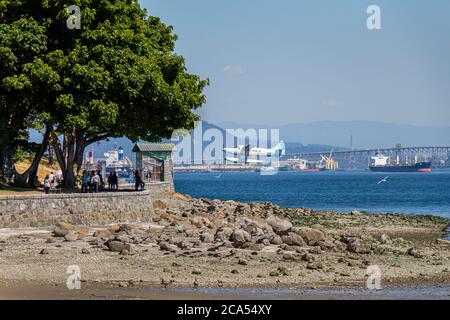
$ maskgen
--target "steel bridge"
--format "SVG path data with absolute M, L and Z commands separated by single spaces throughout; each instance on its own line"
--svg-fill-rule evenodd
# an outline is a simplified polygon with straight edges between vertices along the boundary
M 344 160 L 350 163 L 358 163 L 362 164 L 368 162 L 369 157 L 374 156 L 379 153 L 392 158 L 401 157 L 401 158 L 419 156 L 432 161 L 434 166 L 438 166 L 441 167 L 449 165 L 450 146 L 423 146 L 421 147 L 409 147 L 385 148 L 352 150 L 345 150 L 333 151 L 333 158 Z M 312 152 L 304 153 L 286 154 L 284 158 L 287 159 L 297 159 L 316 160 L 321 158 L 321 155 L 330 155 L 331 150 L 320 152 Z

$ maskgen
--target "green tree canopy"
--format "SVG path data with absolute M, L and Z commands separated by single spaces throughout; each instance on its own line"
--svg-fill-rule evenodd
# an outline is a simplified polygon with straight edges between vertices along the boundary
M 207 83 L 198 76 L 187 73 L 184 58 L 174 52 L 176 38 L 171 27 L 161 22 L 159 18 L 148 16 L 136 1 L 126 0 L 98 0 L 44 1 L 0 0 L 0 79 L 0 107 L 5 110 L 20 109 L 17 115 L 25 126 L 24 119 L 38 120 L 48 129 L 67 183 L 73 184 L 74 165 L 79 170 L 85 148 L 90 144 L 109 137 L 125 136 L 135 141 L 139 139 L 157 139 L 171 136 L 173 131 L 180 128 L 191 129 L 199 118 L 193 111 L 205 102 L 203 90 Z M 71 5 L 77 5 L 81 11 L 81 29 L 69 29 L 66 21 L 71 18 L 67 8 Z M 58 138 L 61 134 L 65 137 L 61 145 Z

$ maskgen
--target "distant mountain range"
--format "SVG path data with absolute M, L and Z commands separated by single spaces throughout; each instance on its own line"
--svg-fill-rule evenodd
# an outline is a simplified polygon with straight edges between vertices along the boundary
M 209 129 L 219 130 L 227 140 L 233 138 L 226 134 L 226 129 L 236 129 L 240 128 L 246 130 L 250 128 L 261 129 L 280 129 L 280 139 L 286 142 L 287 153 L 312 152 L 330 150 L 333 146 L 336 150 L 350 147 L 351 136 L 353 136 L 353 148 L 376 148 L 393 147 L 397 144 L 404 146 L 432 146 L 450 145 L 450 127 L 404 125 L 370 121 L 326 122 L 318 122 L 291 124 L 278 127 L 263 125 L 254 125 L 225 122 L 214 124 L 202 120 L 202 130 L 204 134 Z M 116 138 L 100 142 L 90 146 L 87 150 L 94 150 L 94 157 L 102 157 L 105 152 L 116 149 L 121 146 L 124 150 L 126 156 L 133 158 L 132 150 L 134 143 L 125 138 Z M 40 142 L 40 136 L 38 132 L 30 131 L 31 141 Z M 203 148 L 210 142 L 203 142 Z M 193 149 L 194 139 L 191 144 Z
M 397 143 L 406 146 L 432 146 L 450 145 L 450 127 L 436 126 L 419 126 L 398 124 L 370 121 L 353 121 L 339 122 L 323 121 L 321 122 L 303 123 L 291 124 L 277 127 L 280 131 L 280 138 L 288 142 L 300 142 L 305 145 L 312 144 L 319 144 L 346 147 L 350 147 L 351 136 L 353 136 L 353 148 L 375 148 L 394 147 Z M 248 125 L 229 122 L 225 122 L 217 124 L 223 128 L 230 128 L 241 127 L 244 129 L 253 127 L 258 128 L 266 128 L 269 126 L 261 125 Z

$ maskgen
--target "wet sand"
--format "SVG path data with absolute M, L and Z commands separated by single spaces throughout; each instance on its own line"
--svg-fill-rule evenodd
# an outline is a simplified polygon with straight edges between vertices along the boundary
M 358 289 L 352 288 L 305 289 L 291 288 L 238 288 L 234 289 L 228 288 L 173 288 L 169 289 L 153 288 L 119 288 L 115 287 L 95 288 L 83 288 L 79 290 L 70 290 L 63 286 L 43 287 L 31 284 L 25 285 L 23 283 L 18 285 L 10 283 L 9 285 L 3 285 L 0 291 L 0 300 L 109 300 L 113 299 L 124 300 L 363 300 L 389 300 L 393 299 L 408 300 L 450 300 L 450 286 L 446 285 L 422 286 L 410 287 L 406 286 L 401 288 L 395 287 L 390 287 L 379 290 Z

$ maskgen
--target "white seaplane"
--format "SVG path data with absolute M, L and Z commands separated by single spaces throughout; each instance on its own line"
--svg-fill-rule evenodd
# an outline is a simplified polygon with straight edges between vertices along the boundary
M 239 145 L 234 148 L 223 148 L 224 153 L 233 155 L 232 157 L 228 156 L 225 156 L 225 160 L 236 164 L 243 160 L 245 164 L 260 164 L 265 162 L 269 162 L 267 158 L 276 158 L 278 159 L 284 155 L 285 155 L 285 143 L 281 140 L 277 145 L 272 148 L 268 148 L 252 147 L 249 145 Z M 259 159 L 261 157 L 266 158 L 266 161 Z

